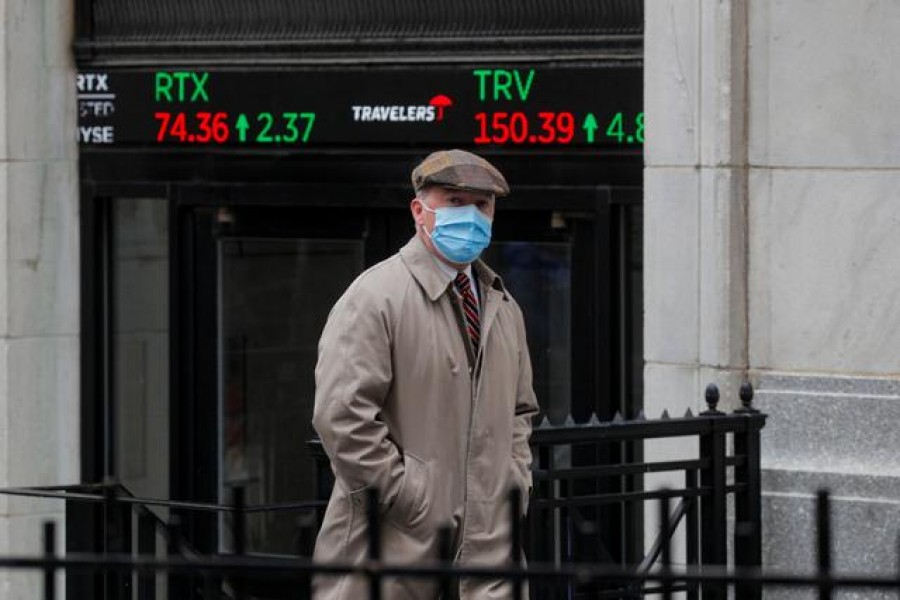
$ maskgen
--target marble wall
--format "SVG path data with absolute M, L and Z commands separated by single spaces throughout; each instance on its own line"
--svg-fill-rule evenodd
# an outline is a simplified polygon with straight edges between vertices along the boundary
M 817 488 L 834 490 L 836 523 L 844 528 L 838 539 L 836 563 L 841 568 L 878 570 L 896 565 L 896 528 L 880 525 L 895 521 L 900 492 L 896 482 L 900 436 L 891 427 L 900 408 L 900 363 L 894 349 L 900 347 L 900 211 L 896 197 L 900 182 L 900 116 L 895 107 L 900 95 L 900 65 L 893 51 L 900 43 L 900 4 L 892 0 L 653 0 L 645 3 L 645 103 L 647 130 L 645 181 L 645 402 L 648 415 L 700 406 L 703 386 L 714 380 L 732 391 L 743 376 L 757 384 L 759 406 L 771 415 L 763 434 L 765 561 L 772 566 L 796 568 L 811 564 L 798 545 L 812 534 L 811 508 Z M 674 450 L 649 447 L 650 456 Z M 770 597 L 804 597 L 788 591 Z
M 79 298 L 77 160 L 72 45 L 73 9 L 72 0 L 6 0 L 0 3 L 0 220 L 0 486 L 47 485 L 79 481 Z M 0 554 L 39 552 L 42 521 L 62 521 L 63 505 L 54 501 L 38 501 L 0 496 Z M 33 598 L 39 595 L 40 574 L 0 572 L 0 595 L 4 598 Z
M 900 281 L 896 264 L 900 251 L 896 192 L 900 177 L 900 115 L 895 107 L 900 95 L 900 67 L 891 49 L 900 46 L 896 34 L 900 27 L 900 4 L 891 0 L 826 3 L 826 10 L 815 0 L 787 2 L 752 2 L 753 45 L 749 55 L 752 78 L 750 89 L 750 154 L 753 170 L 750 182 L 751 289 L 751 363 L 758 368 L 855 374 L 900 375 L 900 362 L 891 352 L 900 345 Z
M 896 457 L 900 449 L 900 433 L 892 427 L 900 410 L 900 364 L 895 349 L 900 346 L 900 295 L 897 190 L 900 183 L 900 149 L 896 101 L 900 96 L 900 67 L 892 56 L 900 23 L 900 5 L 890 0 L 856 2 L 772 1 L 751 3 L 750 93 L 749 268 L 749 358 L 758 380 L 760 407 L 771 415 L 764 438 L 766 561 L 775 567 L 798 568 L 811 566 L 811 554 L 788 550 L 811 535 L 813 498 L 817 489 L 829 489 L 834 496 L 835 566 L 853 571 L 888 571 L 897 565 L 897 518 L 900 501 Z M 878 598 L 887 596 L 870 589 L 841 597 Z M 771 597 L 812 597 L 782 593 Z
M 747 18 L 743 7 L 727 2 L 693 2 L 681 0 L 655 0 L 645 3 L 645 111 L 650 137 L 645 144 L 644 199 L 644 280 L 645 412 L 652 418 L 666 410 L 673 415 L 704 411 L 703 390 L 708 382 L 718 382 L 725 399 L 734 399 L 746 366 L 746 208 L 744 203 L 747 176 L 744 111 L 746 102 L 745 67 Z M 669 460 L 696 457 L 696 444 L 660 439 L 644 445 L 647 460 Z M 644 483 L 649 487 L 675 487 L 684 483 L 664 475 L 648 475 Z M 645 543 L 651 544 L 657 529 L 654 511 L 647 512 Z

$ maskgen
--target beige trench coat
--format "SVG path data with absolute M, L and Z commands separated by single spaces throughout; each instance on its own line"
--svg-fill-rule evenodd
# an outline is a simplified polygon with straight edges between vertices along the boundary
M 509 487 L 517 486 L 526 498 L 531 485 L 529 437 L 532 417 L 537 411 L 522 313 L 498 276 L 479 261 L 472 267 L 480 285 L 481 348 L 475 351 L 463 329 L 461 309 L 452 285 L 418 236 L 413 238 L 399 253 L 366 271 L 351 285 L 332 310 L 320 340 L 313 423 L 322 440 L 337 479 L 316 544 L 316 561 L 361 561 L 366 557 L 365 491 L 374 485 L 380 492 L 383 505 L 382 555 L 387 562 L 412 563 L 437 558 L 437 529 L 444 524 L 453 527 L 457 564 L 502 565 L 509 555 L 509 516 L 506 500 Z M 367 597 L 366 580 L 358 577 L 317 577 L 313 583 L 316 600 L 356 600 Z M 395 578 L 384 581 L 385 600 L 435 600 L 438 584 L 425 579 Z M 498 581 L 461 579 L 460 596 L 464 599 L 511 598 L 511 587 Z

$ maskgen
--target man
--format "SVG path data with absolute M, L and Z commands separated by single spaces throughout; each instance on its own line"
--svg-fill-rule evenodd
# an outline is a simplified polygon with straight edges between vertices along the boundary
M 411 174 L 416 195 L 410 206 L 417 233 L 398 253 L 358 276 L 332 310 L 320 340 L 313 423 L 330 458 L 336 481 L 314 552 L 316 561 L 363 561 L 367 552 L 365 498 L 367 488 L 378 489 L 383 513 L 382 554 L 386 561 L 410 564 L 438 558 L 438 528 L 448 524 L 452 529 L 456 563 L 502 565 L 509 555 L 508 489 L 518 488 L 526 499 L 531 485 L 529 437 L 532 417 L 538 409 L 532 387 L 532 375 L 521 311 L 498 276 L 476 258 L 489 243 L 496 198 L 510 191 L 501 173 L 487 161 L 461 149 L 431 153 Z M 320 600 L 356 600 L 367 597 L 366 579 L 359 577 L 319 577 L 314 581 L 314 597 Z M 386 600 L 436 600 L 438 586 L 435 580 L 405 577 L 385 579 L 383 591 Z M 511 598 L 511 586 L 506 582 L 462 578 L 458 593 L 461 599 Z

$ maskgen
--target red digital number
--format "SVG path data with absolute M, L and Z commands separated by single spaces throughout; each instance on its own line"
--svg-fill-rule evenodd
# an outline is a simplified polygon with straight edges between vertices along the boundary
M 505 144 L 509 143 L 516 144 L 532 143 L 537 144 L 569 144 L 575 137 L 575 122 L 574 115 L 569 112 L 555 112 L 543 111 L 536 114 L 540 124 L 535 133 L 531 133 L 528 116 L 523 112 L 514 112 L 476 113 L 475 117 L 478 127 L 478 134 L 473 140 L 475 144 Z
M 171 123 L 169 130 L 169 134 L 171 137 L 175 137 L 182 142 L 186 141 L 188 137 L 186 122 L 186 117 L 184 113 L 177 113 Z
M 558 131 L 562 134 L 557 138 L 558 143 L 565 144 L 570 143 L 574 137 L 575 129 L 575 122 L 573 114 L 565 111 L 557 115 L 556 120 L 556 126 Z
M 184 113 L 176 113 L 173 118 L 173 114 L 166 112 L 158 112 L 153 115 L 161 123 L 157 135 L 157 142 L 163 142 L 168 138 L 176 138 L 180 141 L 184 142 L 187 137 L 186 120 Z
M 227 141 L 229 134 L 228 126 L 226 121 L 227 117 L 227 113 L 221 112 L 213 114 L 208 112 L 198 112 L 196 116 L 199 122 L 198 127 L 201 132 L 195 139 L 200 143 L 208 143 L 211 141 L 218 143 L 223 143 Z
M 207 143 L 213 138 L 212 119 L 212 113 L 206 112 L 197 112 L 196 116 L 199 122 L 198 125 L 200 132 L 194 139 L 200 143 Z
M 487 132 L 487 123 L 488 121 L 486 113 L 482 112 L 483 113 L 476 113 L 475 118 L 479 125 L 479 135 L 474 138 L 474 144 L 487 144 L 491 142 L 491 139 Z
M 155 118 L 160 121 L 159 129 L 157 135 L 157 142 L 163 142 L 165 138 L 168 128 L 169 123 L 171 118 L 171 114 L 167 112 L 158 112 L 154 114 Z
M 216 113 L 204 112 L 195 113 L 196 123 L 190 123 L 186 113 L 178 113 L 158 112 L 153 115 L 159 122 L 159 128 L 157 134 L 157 142 L 161 143 L 169 140 L 173 140 L 184 143 L 207 143 L 214 142 L 222 144 L 228 141 L 230 133 L 227 121 L 228 114 L 223 112 Z M 190 133 L 188 125 L 196 125 L 197 133 Z
M 224 143 L 228 140 L 229 134 L 229 129 L 227 123 L 228 114 L 223 112 L 214 114 L 212 128 L 212 135 L 215 142 L 220 143 Z
M 554 142 L 556 137 L 556 130 L 554 126 L 555 117 L 555 113 L 549 112 L 539 112 L 538 116 L 541 120 L 541 129 L 542 133 L 537 137 L 536 141 L 542 144 L 549 144 Z
M 493 114 L 492 121 L 492 127 L 495 133 L 492 137 L 492 142 L 499 144 L 505 143 L 510 137 L 509 127 L 505 122 L 508 115 L 506 112 L 498 112 Z
M 521 112 L 513 112 L 510 118 L 509 125 L 509 130 L 510 138 L 513 143 L 520 144 L 524 143 L 528 138 L 528 121 L 526 115 Z

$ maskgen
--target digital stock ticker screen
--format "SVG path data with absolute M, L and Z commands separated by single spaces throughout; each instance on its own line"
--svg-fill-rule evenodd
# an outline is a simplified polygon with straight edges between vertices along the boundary
M 640 149 L 644 139 L 641 71 L 632 68 L 524 66 L 506 67 L 482 66 L 456 67 L 432 67 L 313 69 L 118 69 L 82 71 L 77 76 L 79 122 L 77 135 L 82 146 L 203 147 L 304 150 L 319 147 L 364 146 L 433 146 L 584 149 Z

